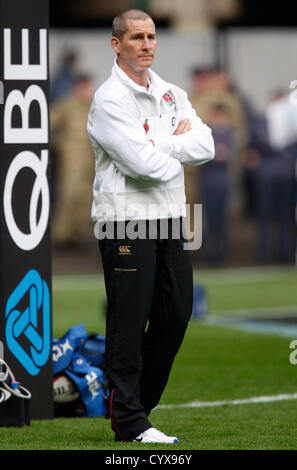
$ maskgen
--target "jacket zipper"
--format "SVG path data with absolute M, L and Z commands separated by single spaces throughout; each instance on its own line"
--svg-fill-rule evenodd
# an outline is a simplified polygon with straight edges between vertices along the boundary
M 119 213 L 118 212 L 118 205 L 117 194 L 117 190 L 119 175 L 119 171 L 116 167 L 115 172 L 115 183 L 113 191 L 113 199 L 115 214 Z
M 173 217 L 172 213 L 171 204 L 171 198 L 169 194 L 168 190 L 165 183 L 162 185 L 165 195 L 169 210 L 171 217 Z M 162 117 L 161 116 L 160 111 L 160 105 L 159 103 L 153 95 L 153 97 L 156 102 L 158 112 L 158 116 Z

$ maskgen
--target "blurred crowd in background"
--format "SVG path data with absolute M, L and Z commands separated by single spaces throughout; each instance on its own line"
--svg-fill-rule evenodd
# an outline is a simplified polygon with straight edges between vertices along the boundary
M 185 166 L 185 173 L 188 204 L 203 204 L 203 241 L 201 249 L 192 253 L 193 260 L 201 265 L 212 266 L 225 266 L 237 264 L 278 264 L 295 262 L 296 232 L 295 210 L 296 203 L 297 105 L 292 102 L 287 89 L 277 89 L 271 94 L 263 111 L 256 110 L 255 103 L 248 99 L 235 84 L 223 63 L 202 67 L 197 63 L 190 72 L 190 87 L 187 91 L 191 102 L 200 118 L 211 127 L 216 148 L 215 159 L 208 164 L 196 167 Z M 55 249 L 74 250 L 83 249 L 95 241 L 90 216 L 94 170 L 93 154 L 86 128 L 87 117 L 92 96 L 98 85 L 87 70 L 79 70 L 79 53 L 75 50 L 67 50 L 51 81 L 50 99 L 52 174 L 52 238 Z M 213 27 L 213 17 L 219 14 L 219 8 L 215 9 L 216 2 L 210 2 L 207 10 L 201 8 L 206 2 L 188 1 L 188 7 L 183 9 L 181 2 L 159 2 L 159 16 L 163 14 L 171 3 L 172 10 L 183 12 L 171 27 L 183 27 L 185 23 L 185 9 L 190 13 L 188 27 L 194 28 L 194 18 L 203 27 Z M 131 6 L 145 9 L 153 15 L 158 11 L 157 2 L 117 2 L 112 13 L 117 13 Z M 221 1 L 220 14 L 227 16 L 236 14 L 240 1 Z M 91 12 L 95 2 L 89 1 L 87 12 Z

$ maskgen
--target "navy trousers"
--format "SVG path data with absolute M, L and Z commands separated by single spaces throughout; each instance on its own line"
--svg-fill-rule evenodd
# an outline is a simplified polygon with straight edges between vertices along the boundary
M 152 426 L 148 418 L 150 412 L 158 403 L 167 383 L 173 362 L 182 342 L 192 312 L 193 294 L 193 282 L 190 252 L 184 249 L 184 239 L 182 235 L 181 219 L 169 219 L 168 224 L 168 237 L 164 239 L 158 221 L 155 238 L 135 239 L 127 238 L 117 239 L 116 223 L 114 223 L 115 239 L 106 238 L 99 240 L 104 272 L 107 301 L 106 336 L 106 373 L 110 391 L 109 410 L 112 427 L 117 436 L 123 440 L 131 440 L 147 429 Z M 180 222 L 180 235 L 177 240 L 172 228 L 175 222 Z

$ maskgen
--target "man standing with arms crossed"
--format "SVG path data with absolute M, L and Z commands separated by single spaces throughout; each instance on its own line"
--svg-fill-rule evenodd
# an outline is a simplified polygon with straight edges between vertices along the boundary
M 116 55 L 111 75 L 96 91 L 89 113 L 88 130 L 95 154 L 95 177 L 93 191 L 92 219 L 114 230 L 114 237 L 100 238 L 99 243 L 103 263 L 107 300 L 106 339 L 105 365 L 110 392 L 109 409 L 112 427 L 116 440 L 150 443 L 178 443 L 177 437 L 168 436 L 153 427 L 148 418 L 151 411 L 158 403 L 167 382 L 174 358 L 182 342 L 192 310 L 193 281 L 190 253 L 183 249 L 183 236 L 173 236 L 174 224 L 186 215 L 183 163 L 198 165 L 214 158 L 214 147 L 211 131 L 196 114 L 188 100 L 185 92 L 178 87 L 164 81 L 150 69 L 156 49 L 156 35 L 154 22 L 149 15 L 140 10 L 128 10 L 113 20 L 111 45 Z M 132 220 L 148 224 L 156 221 L 156 237 L 117 238 L 117 221 L 126 226 Z M 166 239 L 160 236 L 162 220 L 168 222 L 168 235 Z

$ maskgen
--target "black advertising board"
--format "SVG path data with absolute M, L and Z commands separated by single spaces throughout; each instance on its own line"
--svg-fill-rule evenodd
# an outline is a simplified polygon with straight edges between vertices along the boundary
M 31 392 L 30 411 L 31 419 L 48 419 L 53 417 L 52 392 L 52 369 L 51 346 L 52 334 L 51 311 L 51 265 L 49 215 L 50 211 L 49 167 L 49 118 L 48 105 L 49 83 L 48 50 L 48 30 L 49 4 L 48 0 L 0 0 L 0 199 L 0 341 L 3 345 L 4 357 L 18 381 Z

